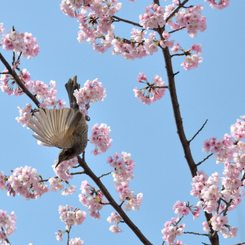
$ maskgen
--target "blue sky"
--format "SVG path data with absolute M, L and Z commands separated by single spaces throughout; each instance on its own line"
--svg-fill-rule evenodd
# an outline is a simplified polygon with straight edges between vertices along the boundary
M 134 172 L 135 177 L 130 186 L 136 193 L 143 192 L 143 202 L 139 211 L 131 211 L 127 214 L 149 240 L 155 245 L 163 243 L 161 231 L 165 222 L 175 216 L 171 207 L 177 200 L 190 202 L 196 204 L 197 200 L 189 195 L 191 188 L 191 177 L 177 134 L 168 89 L 163 98 L 150 106 L 140 103 L 134 96 L 133 89 L 139 85 L 136 78 L 139 72 L 144 72 L 150 81 L 158 73 L 168 85 L 163 57 L 161 52 L 139 60 L 131 61 L 123 60 L 122 56 L 113 56 L 108 52 L 104 54 L 95 53 L 89 43 L 79 44 L 77 40 L 78 24 L 75 19 L 68 18 L 59 9 L 60 1 L 47 1 L 14 0 L 1 2 L 1 20 L 8 31 L 14 25 L 15 29 L 21 32 L 31 32 L 40 46 L 40 55 L 30 60 L 22 59 L 20 68 L 26 68 L 31 74 L 31 78 L 43 81 L 48 84 L 50 80 L 56 80 L 58 91 L 58 98 L 68 100 L 64 85 L 70 77 L 77 75 L 80 83 L 98 78 L 108 92 L 104 102 L 99 102 L 91 106 L 89 113 L 91 120 L 89 124 L 90 129 L 96 123 L 105 123 L 111 127 L 112 147 L 105 154 L 95 157 L 90 154 L 92 146 L 88 145 L 86 152 L 87 163 L 98 176 L 111 170 L 105 159 L 116 152 L 128 151 L 136 163 Z M 204 5 L 203 15 L 207 17 L 207 30 L 191 40 L 185 30 L 172 37 L 187 49 L 194 43 L 202 43 L 204 60 L 196 70 L 186 71 L 180 66 L 184 57 L 176 57 L 173 62 L 175 72 L 180 71 L 176 78 L 177 92 L 186 133 L 189 140 L 208 118 L 208 124 L 190 145 L 196 163 L 207 156 L 201 151 L 205 138 L 216 137 L 221 138 L 224 134 L 230 132 L 230 127 L 240 116 L 245 114 L 244 79 L 244 15 L 245 1 L 239 1 L 239 5 L 232 1 L 229 7 L 221 11 L 211 9 L 206 2 L 199 0 L 189 2 Z M 0 192 L 0 209 L 10 212 L 14 210 L 17 217 L 17 230 L 10 238 L 11 244 L 59 244 L 54 234 L 58 229 L 63 230 L 65 226 L 59 219 L 58 206 L 68 204 L 87 211 L 78 199 L 80 183 L 86 179 L 92 184 L 91 180 L 82 174 L 73 178 L 70 183 L 78 186 L 76 193 L 66 198 L 59 193 L 47 193 L 37 200 L 25 201 L 21 196 L 8 197 L 5 190 Z M 17 105 L 23 107 L 31 101 L 25 96 L 15 97 L 0 93 L 1 129 L 0 147 L 1 157 L 1 170 L 9 176 L 11 169 L 21 166 L 33 166 L 44 179 L 55 175 L 51 167 L 60 150 L 38 146 L 30 130 L 22 127 L 15 119 L 18 115 Z M 123 224 L 119 227 L 125 232 L 116 235 L 109 232 L 109 224 L 106 220 L 113 210 L 109 206 L 101 210 L 101 220 L 97 221 L 88 216 L 84 224 L 72 229 L 71 237 L 81 237 L 87 245 L 102 244 L 141 244 L 137 237 Z M 221 237 L 221 244 L 227 245 L 245 241 L 244 231 L 244 203 L 229 215 L 230 225 L 239 227 L 238 237 L 232 240 L 225 240 Z M 138 0 L 134 3 L 124 0 L 122 10 L 117 16 L 138 22 L 138 16 L 151 1 L 142 1 Z M 183 222 L 186 223 L 186 231 L 202 232 L 203 216 L 193 222 L 189 215 Z M 216 171 L 222 172 L 222 166 L 216 164 L 212 157 L 199 167 L 210 174 Z M 184 235 L 180 237 L 186 244 L 200 244 L 209 240 L 202 238 L 189 235 Z M 129 38 L 132 27 L 119 24 L 116 28 L 116 34 Z M 111 176 L 102 178 L 103 182 L 117 199 Z M 12 53 L 1 50 L 10 63 Z M 162 7 L 167 3 L 161 1 Z M 0 63 L 0 69 L 5 68 Z

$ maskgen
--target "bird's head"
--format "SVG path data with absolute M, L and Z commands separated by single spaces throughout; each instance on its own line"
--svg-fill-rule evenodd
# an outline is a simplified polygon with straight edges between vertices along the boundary
M 59 154 L 58 157 L 58 162 L 55 167 L 56 168 L 61 162 L 69 160 L 74 157 L 74 152 L 72 148 L 68 149 L 62 149 Z

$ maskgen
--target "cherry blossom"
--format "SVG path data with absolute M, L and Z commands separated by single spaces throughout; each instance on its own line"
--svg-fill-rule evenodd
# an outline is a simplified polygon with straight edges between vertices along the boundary
M 98 155 L 107 151 L 111 146 L 112 138 L 109 137 L 110 133 L 111 132 L 110 127 L 105 124 L 101 124 L 100 127 L 97 122 L 92 128 L 92 132 L 90 137 L 89 138 L 90 143 L 94 145 L 95 147 L 95 149 L 91 151 L 91 154 L 96 155 Z
M 11 30 L 6 34 L 3 34 L 3 38 L 1 39 L 1 43 L 0 43 L 6 51 L 11 50 L 16 53 L 18 54 L 22 53 L 22 57 L 27 57 L 27 59 L 30 59 L 38 55 L 39 51 L 39 47 L 37 44 L 37 39 L 32 37 L 32 33 L 21 33 L 17 31 Z
M 156 75 L 155 76 L 152 83 L 149 83 L 145 75 L 143 73 L 144 77 L 142 78 L 141 79 L 142 73 L 140 73 L 137 79 L 141 83 L 145 83 L 147 86 L 142 89 L 135 88 L 133 91 L 134 91 L 135 95 L 135 97 L 141 101 L 142 103 L 150 105 L 152 102 L 156 102 L 157 100 L 161 99 L 165 92 L 165 83 L 160 76 Z
M 7 213 L 7 211 L 0 210 L 0 243 L 3 244 L 7 244 L 7 240 L 6 242 L 7 237 L 12 235 L 16 228 L 15 223 L 16 225 L 16 220 L 17 218 L 13 211 L 9 216 Z

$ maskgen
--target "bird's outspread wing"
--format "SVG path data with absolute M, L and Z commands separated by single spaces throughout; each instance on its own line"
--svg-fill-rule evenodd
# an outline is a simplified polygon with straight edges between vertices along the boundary
M 77 111 L 76 112 L 70 108 L 64 108 L 62 109 L 40 109 L 38 113 L 34 113 L 34 115 L 37 119 L 32 118 L 29 120 L 33 123 L 28 126 L 36 133 L 34 137 L 42 142 L 47 146 L 51 147 L 54 146 L 63 149 L 67 149 L 72 147 L 74 143 L 70 140 L 71 136 L 75 130 L 80 121 L 83 116 L 81 112 Z

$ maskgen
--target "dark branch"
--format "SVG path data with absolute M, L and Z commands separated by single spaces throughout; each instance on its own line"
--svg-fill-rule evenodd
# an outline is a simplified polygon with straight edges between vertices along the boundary
M 0 59 L 7 69 L 9 73 L 14 79 L 18 85 L 27 96 L 35 103 L 38 108 L 39 106 L 39 102 L 36 98 L 25 86 L 14 70 L 12 70 L 11 66 L 9 64 L 2 55 L 0 52 Z
M 116 202 L 103 184 L 100 179 L 100 178 L 95 175 L 89 167 L 85 161 L 83 156 L 83 160 L 79 155 L 78 157 L 78 161 L 80 165 L 84 170 L 87 175 L 92 179 L 99 188 L 113 208 L 115 209 L 122 218 L 124 221 L 130 228 L 141 241 L 143 244 L 148 245 L 152 245 L 138 228 L 130 219 L 120 206 Z
M 198 166 L 205 161 L 211 156 L 214 154 L 212 153 L 210 154 L 205 158 L 203 160 L 196 164 L 196 166 Z
M 103 174 L 97 178 L 102 178 L 103 177 L 111 174 L 111 170 L 110 172 Z
M 168 20 L 172 18 L 175 14 L 176 13 L 180 10 L 179 9 L 183 7 L 189 0 L 186 0 L 184 1 L 177 6 L 169 16 L 165 19 L 165 20 L 167 24 Z
M 193 139 L 194 141 L 194 139 L 201 131 L 204 127 L 208 121 L 208 120 L 207 118 L 205 122 L 202 126 L 197 132 L 191 139 L 190 141 L 189 139 L 189 144 Z
M 208 234 L 203 233 L 189 232 L 184 232 L 184 234 L 190 234 L 204 236 L 208 236 Z
M 113 19 L 114 17 L 114 21 L 117 22 L 121 21 L 129 24 L 137 26 L 141 28 L 143 28 L 141 25 L 135 22 L 124 19 L 121 18 L 116 16 L 112 16 Z

